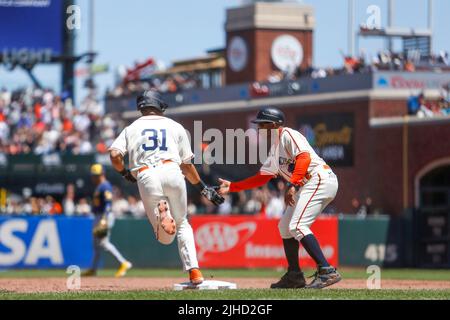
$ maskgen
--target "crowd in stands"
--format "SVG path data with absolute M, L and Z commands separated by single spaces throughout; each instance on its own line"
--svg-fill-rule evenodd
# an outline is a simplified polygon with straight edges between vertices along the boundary
M 95 153 L 104 153 L 113 140 L 124 125 L 119 118 L 112 115 L 104 115 L 103 105 L 94 98 L 94 92 L 88 95 L 79 106 L 75 106 L 69 98 L 55 94 L 52 90 L 30 89 L 11 91 L 0 89 L 0 153 L 15 155 L 32 153 L 38 155 L 49 154 L 53 152 L 66 153 L 81 155 Z
M 412 116 L 416 116 L 420 118 L 427 118 L 443 116 L 450 116 L 450 95 L 448 91 L 442 94 L 438 101 L 427 101 L 424 94 L 422 93 L 417 96 L 411 96 L 408 101 L 408 114 Z
M 450 70 L 450 58 L 448 52 L 442 51 L 438 54 L 434 54 L 429 57 L 422 57 L 417 53 L 411 53 L 407 55 L 388 51 L 380 51 L 375 56 L 370 56 L 363 53 L 358 56 L 351 56 L 342 54 L 343 60 L 343 66 L 339 68 L 333 68 L 313 67 L 312 61 L 308 61 L 306 68 L 300 67 L 293 72 L 289 72 L 275 71 L 269 75 L 266 82 L 273 83 L 278 83 L 284 81 L 294 81 L 302 77 L 315 78 L 324 78 L 336 75 L 374 72 L 379 71 L 401 71 L 412 72 L 420 70 L 436 70 L 436 68 L 444 68 Z M 194 72 L 185 73 L 158 75 L 148 75 L 144 80 L 126 81 L 119 81 L 115 88 L 106 92 L 106 96 L 112 98 L 124 97 L 136 94 L 145 90 L 152 89 L 156 90 L 162 93 L 178 93 L 187 90 L 198 88 L 203 88 L 204 84 L 199 74 Z M 258 91 L 264 90 L 264 86 L 255 82 L 253 90 Z
M 115 88 L 106 92 L 106 97 L 118 97 L 134 95 L 146 90 L 156 90 L 162 93 L 176 93 L 187 90 L 198 88 L 202 88 L 202 81 L 198 73 L 181 73 L 163 76 L 152 76 L 147 79 L 140 81 L 121 82 L 117 84 Z
M 308 61 L 308 67 L 304 68 L 300 67 L 290 74 L 279 71 L 275 71 L 268 77 L 267 81 L 271 83 L 276 83 L 285 80 L 295 80 L 301 77 L 320 78 L 324 78 L 335 75 L 362 73 L 381 71 L 401 71 L 412 72 L 420 70 L 434 70 L 437 68 L 443 68 L 450 69 L 450 58 L 448 52 L 442 51 L 439 54 L 428 57 L 421 57 L 417 54 L 407 56 L 403 53 L 396 53 L 388 51 L 380 51 L 375 56 L 369 57 L 363 53 L 359 56 L 342 55 L 343 59 L 343 67 L 339 68 L 327 68 L 313 67 L 311 61 Z
M 283 213 L 285 208 L 284 199 L 284 184 L 280 181 L 273 187 L 269 188 L 268 186 L 250 191 L 244 191 L 234 195 L 226 196 L 226 202 L 217 208 L 203 197 L 189 197 L 188 212 L 191 215 L 211 214 L 228 215 L 235 214 L 262 215 L 271 218 L 280 218 Z M 87 197 L 76 197 L 76 189 L 74 185 L 70 184 L 66 188 L 66 194 L 60 199 L 50 196 L 41 197 L 31 195 L 31 191 L 25 192 L 23 196 L 15 195 L 9 195 L 4 206 L 0 206 L 0 215 L 19 216 L 57 216 L 80 217 L 88 217 L 92 215 L 91 198 Z M 113 189 L 113 201 L 112 212 L 116 218 L 145 218 L 146 215 L 143 203 L 138 195 L 124 195 L 116 185 Z

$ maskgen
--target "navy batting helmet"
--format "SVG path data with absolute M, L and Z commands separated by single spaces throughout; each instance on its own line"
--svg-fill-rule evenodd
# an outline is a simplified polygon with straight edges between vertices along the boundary
M 283 125 L 285 121 L 285 117 L 283 112 L 280 110 L 276 108 L 270 107 L 266 107 L 268 108 L 263 108 L 258 114 L 256 119 L 251 122 L 256 124 L 263 123 L 273 123 L 281 125 Z
M 148 90 L 141 94 L 137 99 L 137 108 L 139 111 L 144 108 L 149 107 L 153 107 L 161 111 L 161 112 L 165 112 L 165 111 L 168 107 L 167 103 L 164 102 L 161 96 L 158 92 L 152 90 Z

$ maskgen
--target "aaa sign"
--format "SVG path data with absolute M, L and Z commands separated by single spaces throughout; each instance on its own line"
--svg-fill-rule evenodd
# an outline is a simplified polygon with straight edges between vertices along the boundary
M 194 231 L 199 261 L 202 267 L 219 268 L 247 268 L 270 267 L 287 267 L 282 241 L 278 231 L 278 221 L 259 217 L 227 217 L 205 216 L 192 218 L 191 223 Z M 321 217 L 315 223 L 312 228 L 320 243 L 326 257 L 333 265 L 338 266 L 338 220 L 334 217 Z M 300 261 L 302 266 L 315 267 L 314 261 L 308 256 L 305 250 L 301 247 L 300 252 Z

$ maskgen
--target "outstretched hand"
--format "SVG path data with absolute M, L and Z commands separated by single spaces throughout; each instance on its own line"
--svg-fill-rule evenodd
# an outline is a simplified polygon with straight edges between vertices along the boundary
M 230 190 L 231 182 L 226 180 L 222 179 L 219 178 L 220 186 L 218 193 L 223 196 L 229 194 L 230 192 Z

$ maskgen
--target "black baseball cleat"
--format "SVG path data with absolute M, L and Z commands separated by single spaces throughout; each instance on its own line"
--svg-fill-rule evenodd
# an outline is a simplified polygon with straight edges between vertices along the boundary
M 337 283 L 342 280 L 341 276 L 334 267 L 330 266 L 331 267 L 319 267 L 316 273 L 313 275 L 314 279 L 310 284 L 306 286 L 306 288 L 313 289 L 322 289 Z
M 305 280 L 303 272 L 296 272 L 290 271 L 292 272 L 288 272 L 284 275 L 283 276 L 279 282 L 271 284 L 271 289 L 297 289 L 304 288 L 306 285 L 306 280 Z

